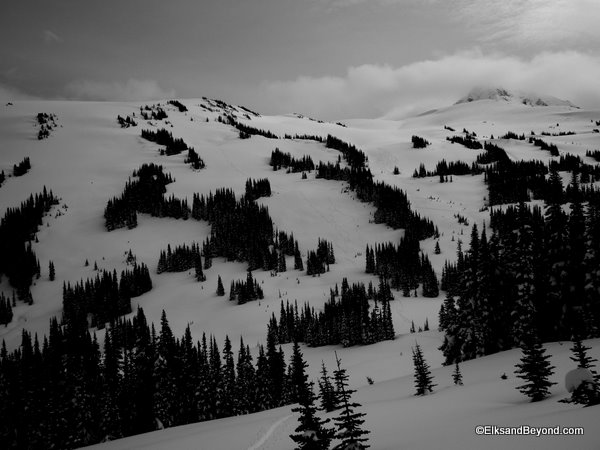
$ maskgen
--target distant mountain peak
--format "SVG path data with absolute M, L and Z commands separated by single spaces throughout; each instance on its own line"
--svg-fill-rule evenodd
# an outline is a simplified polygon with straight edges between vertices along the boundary
M 542 96 L 534 93 L 512 92 L 502 88 L 480 87 L 476 87 L 470 91 L 467 95 L 456 102 L 455 104 L 460 104 L 473 102 L 483 100 L 490 100 L 512 102 L 517 102 L 526 105 L 539 107 L 548 106 L 562 106 L 579 108 L 569 101 L 546 95 Z

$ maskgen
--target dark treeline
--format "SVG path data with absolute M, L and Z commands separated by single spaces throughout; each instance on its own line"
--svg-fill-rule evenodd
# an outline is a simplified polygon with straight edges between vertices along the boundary
M 18 177 L 26 174 L 31 168 L 30 158 L 29 157 L 25 157 L 22 161 L 17 164 L 13 165 L 13 176 Z
M 171 132 L 163 128 L 155 131 L 142 129 L 141 133 L 141 137 L 157 144 L 165 146 L 165 149 L 161 149 L 160 153 L 169 156 L 179 154 L 189 148 L 182 138 L 174 138 Z
M 445 158 L 437 163 L 434 171 L 427 171 L 424 164 L 421 163 L 418 170 L 416 168 L 413 173 L 413 177 L 416 178 L 430 177 L 435 176 L 446 177 L 450 175 L 458 175 L 477 174 L 483 171 L 476 163 L 468 164 L 462 161 L 452 161 L 448 163 Z
M 362 201 L 373 203 L 376 208 L 374 216 L 375 223 L 383 223 L 395 229 L 401 228 L 405 229 L 405 233 L 415 237 L 420 240 L 433 236 L 437 233 L 436 227 L 430 220 L 422 218 L 412 210 L 405 192 L 396 187 L 393 187 L 382 182 L 374 182 L 372 174 L 366 165 L 368 160 L 365 154 L 352 145 L 344 142 L 332 136 L 327 137 L 327 146 L 342 152 L 344 158 L 350 167 L 342 168 L 339 160 L 336 164 L 328 163 L 320 163 L 317 169 L 317 178 L 340 180 L 348 182 L 350 189 L 356 192 L 357 197 Z
M 399 244 L 395 245 L 391 243 L 385 244 L 378 244 L 373 248 L 367 246 L 365 254 L 366 264 L 365 273 L 377 275 L 394 289 L 402 290 L 404 296 L 409 297 L 422 283 L 422 296 L 427 297 L 437 297 L 439 293 L 438 281 L 428 257 L 421 253 L 418 240 L 407 236 L 401 239 Z
M 212 336 L 193 343 L 189 326 L 182 337 L 176 339 L 163 312 L 158 331 L 148 324 L 143 312 L 140 308 L 132 319 L 117 319 L 107 328 L 103 356 L 95 336 L 90 335 L 86 322 L 59 324 L 55 318 L 51 320 L 49 335 L 40 340 L 23 330 L 21 346 L 9 354 L 4 345 L 0 354 L 0 378 L 3 387 L 0 391 L 0 444 L 1 448 L 71 449 L 105 441 L 184 424 L 255 412 L 297 402 L 299 364 L 292 361 L 287 368 L 283 352 L 272 338 L 268 338 L 266 349 L 261 345 L 254 364 L 249 347 L 241 341 L 236 358 L 230 339 L 226 338 L 221 350 Z
M 517 207 L 512 206 L 491 213 L 492 235 L 488 238 L 484 230 L 480 235 L 477 228 L 473 226 L 469 252 L 463 253 L 459 247 L 457 264 L 446 264 L 441 282 L 448 293 L 440 312 L 440 327 L 446 334 L 443 350 L 447 364 L 520 346 L 529 330 L 535 329 L 542 341 L 569 340 L 575 331 L 583 338 L 600 337 L 600 278 L 597 273 L 600 262 L 600 197 L 597 192 L 584 205 L 576 175 L 571 184 L 572 199 L 569 213 L 564 213 L 561 205 L 564 197 L 559 174 L 553 171 L 545 215 L 539 207 L 531 208 L 522 203 Z
M 177 100 L 169 100 L 167 103 L 172 105 L 176 107 L 177 108 L 179 112 L 187 112 L 188 110 L 186 106 L 179 101 Z
M 151 106 L 145 105 L 144 107 L 140 107 L 140 114 L 144 120 L 162 120 L 168 118 L 168 116 L 164 110 L 160 106 L 156 105 Z
M 137 126 L 137 123 L 131 116 L 127 115 L 124 119 L 122 116 L 118 115 L 117 117 L 117 121 L 121 128 L 126 128 L 133 127 Z
M 238 130 L 240 139 L 245 139 L 249 138 L 253 135 L 257 135 L 262 136 L 269 139 L 279 139 L 279 137 L 273 133 L 267 130 L 258 129 L 254 127 L 247 125 L 237 121 L 234 117 L 230 115 L 226 115 L 224 120 L 219 115 L 218 121 L 225 123 L 232 126 Z
M 586 152 L 586 156 L 594 159 L 599 162 L 600 162 L 600 150 L 596 150 L 592 151 L 591 150 L 587 150 Z
M 507 132 L 507 133 L 501 136 L 500 135 L 500 139 L 505 139 L 524 140 L 526 138 L 524 133 L 520 135 L 517 134 L 517 133 L 510 131 Z
M 0 187 L 2 186 L 6 179 L 6 177 L 3 169 L 0 173 Z
M 334 149 L 342 153 L 344 159 L 351 168 L 365 168 L 368 162 L 368 159 L 365 153 L 358 149 L 353 145 L 343 141 L 331 135 L 328 135 L 325 143 L 326 147 Z
M 184 161 L 186 164 L 190 164 L 193 169 L 198 170 L 205 168 L 205 164 L 203 160 L 192 147 L 188 147 L 188 154 Z
M 13 317 L 12 305 L 11 299 L 5 296 L 3 292 L 0 292 L 0 325 L 6 325 L 11 322 Z
M 382 281 L 379 290 L 370 285 L 368 289 L 361 283 L 350 285 L 345 277 L 341 286 L 341 293 L 337 288 L 330 290 L 330 299 L 325 303 L 322 311 L 317 312 L 306 303 L 299 312 L 297 302 L 293 306 L 287 301 L 285 307 L 282 300 L 279 321 L 273 313 L 268 326 L 268 336 L 279 343 L 286 343 L 295 341 L 304 342 L 309 346 L 340 345 L 346 347 L 356 345 L 367 345 L 385 340 L 393 340 L 395 336 L 389 302 L 393 297 L 389 286 Z M 369 300 L 375 301 L 370 309 Z
M 335 263 L 335 258 L 332 244 L 326 240 L 318 239 L 318 246 L 316 251 L 309 251 L 307 255 L 307 260 L 306 265 L 307 275 L 315 276 L 329 271 L 329 265 Z
M 541 139 L 530 137 L 529 139 L 529 143 L 531 143 L 536 146 L 541 148 L 543 150 L 549 151 L 551 155 L 555 157 L 559 156 L 559 152 L 557 147 L 555 144 L 551 143 L 549 144 L 544 141 Z
M 469 134 L 464 137 L 457 135 L 451 137 L 447 137 L 446 140 L 452 143 L 459 143 L 467 148 L 476 150 L 478 149 L 482 149 L 483 145 L 479 141 L 475 139 Z
M 247 180 L 245 186 L 245 197 L 252 200 L 256 200 L 262 197 L 271 197 L 271 188 L 268 178 L 258 179 L 259 180 L 249 179 Z
M 290 140 L 294 139 L 299 140 L 310 140 L 322 143 L 324 143 L 326 139 L 321 136 L 317 135 L 301 134 L 296 134 L 292 135 L 288 134 L 284 134 L 284 139 L 290 139 Z M 345 125 L 340 125 L 343 126 Z
M 278 170 L 282 168 L 286 168 L 288 173 L 307 172 L 314 170 L 315 166 L 311 157 L 306 155 L 299 159 L 292 157 L 290 153 L 283 153 L 277 147 L 271 154 L 269 165 L 273 167 L 273 170 Z
M 542 161 L 522 161 L 514 162 L 509 160 L 499 162 L 487 168 L 485 172 L 485 181 L 488 186 L 488 206 L 531 201 L 532 198 L 543 198 L 546 187 L 546 174 L 549 172 L 547 167 Z
M 255 300 L 260 300 L 264 298 L 264 294 L 262 289 L 258 283 L 253 277 L 251 271 L 248 271 L 246 280 L 231 281 L 229 300 L 232 301 L 237 301 L 239 305 Z
M 112 322 L 120 316 L 131 312 L 131 298 L 136 297 L 152 289 L 152 283 L 147 266 L 135 264 L 132 269 L 122 271 L 119 279 L 116 271 L 111 272 L 107 271 L 97 274 L 95 278 L 80 281 L 73 286 L 69 283 L 63 284 L 63 324 L 77 324 L 84 323 L 94 327 L 103 328 L 107 322 Z
M 293 255 L 299 252 L 297 243 L 284 232 L 275 232 L 273 222 L 266 207 L 257 204 L 253 199 L 243 196 L 238 200 L 231 189 L 217 189 L 214 194 L 210 192 L 207 196 L 197 194 L 193 195 L 192 217 L 197 220 L 206 220 L 211 226 L 211 234 L 203 248 L 203 256 L 209 260 L 220 255 L 230 261 L 248 261 L 248 270 L 261 269 L 275 271 L 285 271 L 285 262 L 284 255 Z M 281 258 L 284 262 L 282 270 Z
M 202 264 L 200 246 L 196 243 L 192 243 L 190 247 L 184 244 L 177 246 L 172 250 L 170 244 L 167 246 L 167 250 L 162 250 L 160 253 L 157 269 L 157 274 L 165 272 L 180 272 L 199 267 L 199 277 L 202 272 Z
M 484 142 L 484 148 L 485 152 L 477 156 L 476 162 L 479 164 L 506 163 L 511 161 L 507 154 L 505 150 L 497 145 L 490 142 Z
M 187 220 L 190 211 L 186 200 L 180 200 L 173 197 L 165 198 L 166 185 L 173 181 L 171 175 L 163 172 L 162 166 L 151 163 L 144 164 L 132 174 L 133 180 L 130 178 L 126 185 L 124 190 L 120 197 L 115 197 L 107 202 L 104 214 L 106 230 L 110 230 L 126 227 L 130 229 L 137 227 L 137 213 L 145 213 L 157 217 L 170 217 Z
M 0 275 L 5 274 L 8 278 L 11 285 L 16 289 L 19 299 L 29 302 L 33 301 L 30 291 L 33 276 L 40 276 L 40 264 L 31 247 L 31 242 L 35 237 L 44 216 L 54 204 L 58 204 L 58 199 L 44 187 L 42 194 L 32 195 L 17 208 L 8 208 L 4 216 L 0 221 Z
M 412 144 L 415 149 L 425 148 L 431 144 L 430 142 L 423 138 L 415 135 L 413 135 L 411 139 Z

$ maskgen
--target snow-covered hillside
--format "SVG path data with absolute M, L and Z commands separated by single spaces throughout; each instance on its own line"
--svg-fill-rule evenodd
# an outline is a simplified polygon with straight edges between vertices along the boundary
M 164 309 L 176 337 L 189 325 L 195 341 L 211 333 L 220 343 L 227 335 L 236 343 L 241 335 L 254 353 L 265 338 L 270 315 L 279 315 L 280 301 L 307 302 L 318 311 L 329 297 L 329 290 L 346 277 L 352 282 L 377 282 L 377 277 L 365 273 L 365 246 L 399 240 L 403 232 L 374 222 L 374 206 L 362 202 L 341 182 L 273 170 L 268 161 L 275 147 L 298 158 L 308 154 L 314 161 L 336 162 L 340 153 L 316 141 L 301 139 L 269 139 L 259 136 L 239 140 L 238 130 L 217 120 L 223 113 L 235 114 L 240 122 L 278 135 L 333 135 L 364 150 L 375 179 L 405 190 L 414 210 L 435 223 L 440 233 L 439 239 L 430 238 L 420 243 L 439 277 L 446 260 L 454 260 L 459 239 L 467 245 L 471 225 L 488 226 L 487 192 L 483 174 L 454 176 L 452 183 L 440 183 L 437 177 L 413 178 L 413 172 L 422 164 L 431 171 L 439 160 L 474 162 L 479 153 L 445 139 L 464 130 L 503 146 L 512 160 L 537 159 L 547 162 L 554 157 L 525 141 L 499 138 L 508 132 L 546 134 L 543 139 L 556 145 L 561 153 L 579 155 L 592 165 L 585 151 L 600 149 L 599 111 L 585 111 L 558 100 L 518 96 L 505 92 L 478 92 L 451 106 L 405 120 L 351 120 L 341 124 L 321 122 L 298 115 L 266 116 L 206 99 L 181 99 L 188 109 L 187 113 L 160 101 L 169 118 L 146 121 L 139 117 L 141 103 L 106 103 L 54 101 L 26 101 L 0 106 L 0 169 L 8 175 L 0 190 L 0 215 L 46 186 L 61 200 L 45 218 L 33 246 L 41 267 L 41 278 L 34 280 L 32 305 L 17 301 L 12 320 L 0 333 L 9 350 L 18 348 L 23 328 L 41 337 L 48 332 L 49 319 L 62 314 L 62 286 L 95 276 L 94 268 L 123 271 L 128 250 L 150 268 L 154 289 L 132 301 L 142 306 L 149 320 L 157 324 Z M 574 363 L 568 360 L 570 343 L 547 344 L 556 371 L 551 398 L 531 405 L 514 387 L 520 384 L 512 372 L 521 352 L 514 350 L 463 363 L 464 387 L 452 386 L 451 367 L 442 367 L 442 333 L 438 332 L 438 313 L 443 297 L 426 298 L 419 296 L 406 298 L 398 291 L 391 305 L 396 339 L 362 347 L 335 347 L 303 348 L 311 377 L 316 380 L 322 359 L 331 368 L 337 351 L 349 373 L 351 386 L 359 389 L 355 399 L 363 404 L 373 449 L 490 448 L 596 448 L 600 435 L 596 426 L 599 407 L 583 408 L 556 402 L 568 395 L 561 380 Z M 269 178 L 273 196 L 257 200 L 267 207 L 277 227 L 296 236 L 304 258 L 321 237 L 333 243 L 336 259 L 329 272 L 315 278 L 291 269 L 277 274 L 256 270 L 253 275 L 265 292 L 264 300 L 239 305 L 215 294 L 219 275 L 228 287 L 231 280 L 246 278 L 246 264 L 215 259 L 202 284 L 196 281 L 192 272 L 155 274 L 160 252 L 168 246 L 204 241 L 211 232 L 208 223 L 140 215 L 137 228 L 105 231 L 103 215 L 107 201 L 120 194 L 133 171 L 148 161 L 159 164 L 176 180 L 167 186 L 167 194 L 192 201 L 192 195 L 227 187 L 242 195 L 248 178 Z M 97 448 L 282 449 L 295 448 L 288 436 L 298 421 L 287 407 L 254 414 L 173 428 L 104 444 Z M 182 155 L 160 156 L 159 146 L 140 138 L 140 130 L 164 127 L 193 147 L 206 164 L 206 169 L 192 170 Z M 585 436 L 515 437 L 475 435 L 476 425 L 522 425 L 538 426 L 585 426 Z M 438 384 L 433 394 L 421 398 L 413 395 L 411 347 L 419 342 Z M 46 139 L 38 140 L 37 113 L 55 113 L 57 125 Z M 8 176 L 24 157 L 30 157 L 32 169 L 21 177 Z M 121 128 L 116 118 L 136 113 L 137 127 Z M 411 136 L 421 136 L 432 143 L 425 149 L 412 149 Z M 588 341 L 594 356 L 600 359 L 600 339 Z M 409 333 L 411 324 L 421 327 L 427 320 L 432 331 Z M 6 278 L 0 280 L 0 290 L 10 297 L 12 290 Z M 56 281 L 48 280 L 49 261 L 56 266 Z M 105 330 L 94 330 L 102 343 Z M 438 240 L 441 254 L 433 252 Z

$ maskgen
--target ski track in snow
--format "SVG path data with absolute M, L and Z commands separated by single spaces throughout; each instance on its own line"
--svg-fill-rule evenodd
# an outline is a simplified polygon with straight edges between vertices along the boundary
M 255 444 L 248 448 L 248 450 L 259 450 L 273 435 L 277 429 L 279 427 L 286 421 L 294 415 L 290 414 L 280 419 L 271 425 L 271 426 Z

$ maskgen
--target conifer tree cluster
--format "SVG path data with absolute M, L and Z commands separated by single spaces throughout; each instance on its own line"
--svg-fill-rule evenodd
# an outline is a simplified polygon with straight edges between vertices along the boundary
M 469 149 L 477 150 L 483 148 L 482 144 L 470 134 L 466 134 L 464 137 L 459 135 L 455 135 L 450 137 L 446 137 L 446 140 L 452 143 L 458 143 Z
M 35 235 L 38 230 L 44 216 L 52 206 L 58 203 L 58 199 L 44 187 L 43 192 L 35 195 L 31 195 L 16 208 L 8 208 L 0 221 L 0 275 L 5 274 L 8 278 L 11 285 L 15 288 L 20 299 L 31 302 L 30 287 L 32 283 L 32 276 L 40 276 L 40 264 L 31 246 L 31 241 L 35 239 Z
M 191 167 L 195 170 L 199 170 L 205 168 L 206 166 L 203 160 L 192 147 L 188 147 L 188 154 L 185 159 L 184 161 L 186 164 L 190 164 Z
M 207 196 L 197 194 L 193 195 L 192 217 L 197 220 L 207 220 L 211 225 L 211 234 L 203 248 L 203 256 L 209 260 L 214 257 L 221 256 L 230 261 L 247 261 L 249 270 L 261 269 L 281 272 L 286 270 L 285 255 L 292 256 L 299 252 L 297 243 L 292 234 L 288 236 L 285 232 L 275 230 L 272 220 L 266 207 L 259 205 L 253 200 L 244 196 L 238 200 L 231 189 L 218 189 L 214 194 L 210 192 Z
M 324 143 L 326 139 L 319 135 L 299 134 L 295 134 L 293 135 L 285 133 L 287 134 L 284 134 L 284 139 L 295 140 L 307 140 L 314 141 L 322 143 Z
M 2 186 L 6 179 L 6 177 L 3 169 L 1 172 L 0 170 L 0 187 Z
M 265 178 L 256 180 L 252 179 L 247 179 L 245 186 L 245 196 L 247 199 L 256 200 L 262 197 L 271 197 L 271 189 L 269 181 L 266 177 Z
M 268 326 L 268 335 L 281 344 L 295 341 L 303 342 L 312 347 L 327 345 L 342 345 L 346 347 L 356 345 L 367 345 L 385 340 L 394 340 L 395 334 L 389 302 L 389 298 L 385 293 L 385 287 L 380 290 L 375 289 L 370 285 L 368 291 L 362 283 L 357 283 L 349 286 L 347 280 L 343 280 L 340 295 L 336 294 L 337 288 L 330 291 L 330 299 L 325 303 L 322 311 L 317 312 L 306 303 L 300 311 L 297 304 L 292 305 L 288 302 L 281 304 L 279 321 L 273 313 Z M 369 300 L 374 300 L 374 305 L 370 309 Z
M 57 116 L 52 113 L 38 113 L 36 116 L 36 120 L 39 127 L 38 135 L 37 136 L 38 140 L 42 140 L 48 138 L 52 130 L 57 127 Z
M 248 271 L 246 280 L 231 281 L 229 300 L 238 302 L 238 304 L 243 304 L 255 300 L 264 299 L 264 294 L 262 289 L 253 277 L 251 271 Z
M 13 176 L 17 177 L 25 175 L 31 168 L 30 158 L 29 157 L 25 157 L 22 161 L 17 164 L 13 165 Z
M 551 155 L 551 156 L 558 157 L 559 153 L 558 149 L 556 145 L 552 143 L 549 144 L 544 141 L 543 140 L 538 138 L 530 137 L 529 139 L 529 143 L 541 148 L 543 150 L 549 151 Z
M 273 170 L 286 169 L 288 173 L 309 172 L 315 169 L 314 163 L 311 157 L 306 155 L 299 159 L 292 157 L 290 153 L 285 153 L 280 151 L 278 147 L 271 153 L 269 165 L 273 167 Z
M 476 163 L 472 163 L 470 166 L 466 163 L 462 161 L 452 161 L 448 163 L 445 159 L 443 159 L 437 163 L 434 171 L 427 171 L 423 163 L 421 163 L 418 170 L 416 168 L 413 174 L 413 178 L 420 178 L 438 176 L 445 181 L 448 175 L 458 175 L 477 174 L 482 172 L 482 170 Z
M 87 320 L 60 322 L 55 318 L 51 319 L 49 335 L 40 340 L 24 330 L 19 349 L 9 353 L 4 343 L 0 352 L 0 442 L 3 448 L 53 448 L 70 449 L 173 426 L 256 412 L 297 401 L 302 408 L 311 405 L 306 376 L 306 366 L 298 347 L 287 365 L 282 349 L 269 337 L 266 348 L 261 345 L 255 363 L 248 346 L 241 339 L 236 356 L 228 336 L 221 349 L 214 337 L 204 337 L 194 344 L 189 326 L 180 338 L 175 338 L 164 311 L 157 330 L 147 322 L 143 309 L 139 308 L 132 319 L 115 319 L 107 329 L 102 353 L 95 336 L 89 333 Z
M 384 244 L 377 244 L 374 248 L 367 246 L 365 254 L 366 258 L 366 273 L 377 275 L 387 282 L 392 288 L 402 290 L 405 297 L 409 296 L 421 283 L 423 288 L 422 292 L 424 297 L 437 297 L 439 290 L 437 277 L 428 256 L 420 252 L 419 241 L 409 235 L 401 239 L 397 246 L 392 243 Z
M 161 154 L 165 154 L 167 156 L 176 155 L 188 149 L 187 145 L 182 138 L 174 138 L 171 132 L 163 128 L 162 128 L 155 131 L 142 129 L 141 133 L 141 137 L 147 140 L 162 146 L 165 146 L 165 149 L 161 149 Z
M 140 107 L 140 114 L 144 120 L 158 120 L 156 121 L 162 120 L 168 118 L 168 116 L 162 107 L 156 104 L 151 106 L 145 104 L 144 107 Z
M 186 200 L 180 200 L 172 196 L 165 199 L 166 185 L 173 181 L 171 175 L 163 172 L 162 166 L 151 163 L 144 164 L 132 174 L 133 179 L 129 179 L 121 196 L 108 201 L 104 212 L 105 226 L 108 231 L 125 227 L 131 229 L 137 227 L 137 213 L 145 213 L 157 217 L 169 217 L 186 220 L 189 216 L 190 211 Z
M 5 296 L 2 291 L 0 294 L 0 325 L 7 325 L 12 321 L 13 315 L 12 307 L 11 303 L 11 299 Z
M 117 121 L 121 128 L 126 128 L 133 127 L 137 126 L 137 123 L 131 116 L 127 115 L 124 119 L 122 116 L 118 115 L 117 117 Z
M 177 100 L 169 100 L 167 103 L 174 106 L 178 109 L 179 112 L 183 113 L 188 111 L 187 107 L 179 101 Z
M 480 235 L 475 224 L 471 234 L 470 250 L 464 254 L 459 247 L 457 263 L 445 267 L 441 283 L 448 293 L 440 311 L 440 328 L 445 331 L 447 338 L 442 346 L 447 364 L 521 346 L 528 330 L 535 326 L 542 342 L 569 339 L 575 329 L 584 338 L 600 337 L 600 280 L 597 269 L 600 265 L 600 197 L 591 200 L 584 206 L 575 194 L 568 213 L 564 212 L 560 202 L 560 195 L 547 208 L 544 215 L 539 207 L 530 208 L 524 204 L 491 212 L 492 237 L 488 238 L 484 229 Z M 574 193 L 578 191 L 577 176 L 572 181 Z M 562 192 L 559 184 L 557 192 Z
M 219 116 L 218 121 L 232 126 L 238 130 L 240 139 L 247 139 L 254 135 L 258 135 L 270 139 L 279 139 L 279 137 L 270 131 L 256 128 L 242 123 L 236 120 L 234 116 L 230 114 L 224 114 L 224 117 Z
M 147 266 L 143 264 L 139 265 L 135 264 L 131 270 L 123 270 L 119 279 L 116 271 L 110 272 L 104 271 L 93 279 L 83 280 L 73 286 L 69 283 L 63 284 L 63 323 L 68 324 L 88 324 L 88 317 L 90 326 L 104 327 L 105 323 L 113 321 L 120 316 L 131 312 L 131 298 L 136 297 L 152 289 L 152 283 Z
M 329 265 L 335 263 L 335 258 L 332 244 L 324 239 L 323 240 L 319 238 L 318 243 L 317 250 L 308 252 L 306 264 L 307 275 L 315 276 L 329 271 Z
M 412 144 L 415 149 L 425 148 L 431 144 L 430 142 L 423 138 L 415 135 L 413 135 L 411 139 Z
M 169 243 L 166 251 L 162 250 L 160 253 L 157 269 L 158 274 L 165 272 L 183 272 L 199 266 L 201 270 L 202 268 L 200 245 L 194 242 L 189 246 L 185 244 L 176 246 L 173 250 Z

